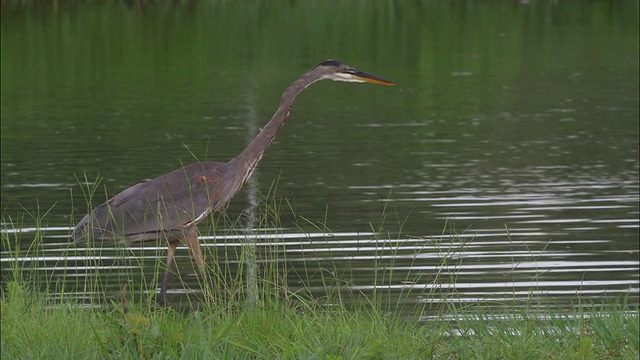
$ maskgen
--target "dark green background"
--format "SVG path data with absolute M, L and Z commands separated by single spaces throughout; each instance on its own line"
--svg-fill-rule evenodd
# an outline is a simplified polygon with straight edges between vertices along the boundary
M 122 2 L 3 2 L 1 31 L 2 89 L 2 209 L 5 220 L 24 210 L 41 213 L 53 206 L 44 223 L 51 227 L 70 227 L 87 210 L 78 179 L 104 177 L 99 201 L 143 179 L 151 178 L 197 159 L 228 160 L 243 150 L 254 128 L 264 125 L 276 108 L 283 89 L 298 76 L 326 58 L 334 58 L 398 83 L 396 87 L 320 82 L 301 94 L 286 125 L 263 159 L 256 175 L 258 190 L 265 193 L 278 178 L 276 195 L 288 198 L 297 214 L 325 224 L 334 231 L 368 231 L 381 220 L 383 206 L 389 205 L 387 227 L 395 232 L 400 226 L 412 236 L 438 236 L 453 218 L 458 231 L 501 244 L 519 240 L 554 244 L 567 251 L 593 250 L 585 260 L 637 261 L 638 248 L 638 1 L 389 1 L 200 1 L 141 5 Z M 231 203 L 231 214 L 238 214 L 247 204 L 245 191 Z M 611 276 L 632 281 L 637 292 L 637 276 L 626 273 Z M 283 214 L 282 227 L 293 228 L 293 217 Z M 579 270 L 568 279 L 586 279 Z

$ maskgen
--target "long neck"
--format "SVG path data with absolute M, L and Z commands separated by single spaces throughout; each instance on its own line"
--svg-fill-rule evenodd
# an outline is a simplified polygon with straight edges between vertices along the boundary
M 284 92 L 281 99 L 280 105 L 271 119 L 245 149 L 236 157 L 228 163 L 238 174 L 242 176 L 242 184 L 249 177 L 266 150 L 270 145 L 288 117 L 292 105 L 297 96 L 307 87 L 320 79 L 312 70 L 303 75 L 291 84 Z

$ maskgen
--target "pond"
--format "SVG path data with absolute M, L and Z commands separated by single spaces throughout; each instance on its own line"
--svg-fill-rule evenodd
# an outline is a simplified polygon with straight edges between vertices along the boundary
M 387 2 L 267 2 L 190 1 L 170 4 L 71 2 L 62 3 L 2 4 L 1 65 L 2 220 L 1 279 L 3 288 L 15 264 L 36 270 L 41 283 L 71 279 L 75 285 L 91 274 L 104 273 L 107 291 L 117 293 L 123 288 L 119 276 L 153 275 L 165 256 L 165 244 L 147 244 L 124 250 L 112 245 L 89 255 L 71 244 L 70 230 L 88 210 L 130 186 L 199 160 L 227 161 L 239 153 L 276 110 L 283 90 L 297 77 L 330 57 L 397 83 L 395 87 L 322 81 L 299 96 L 287 121 L 248 184 L 230 203 L 224 216 L 217 215 L 198 225 L 210 272 L 241 279 L 248 244 L 255 243 L 258 264 L 282 264 L 282 281 L 293 290 L 307 289 L 320 298 L 330 288 L 370 295 L 383 289 L 391 301 L 413 306 L 445 302 L 499 304 L 529 301 L 547 306 L 569 305 L 585 300 L 598 303 L 622 296 L 637 306 L 639 287 L 639 99 L 637 2 Z M 177 248 L 176 263 L 180 274 L 171 278 L 169 296 L 175 303 L 203 292 L 185 246 Z M 259 200 L 278 215 L 270 221 L 249 223 L 246 211 Z M 32 246 L 36 227 L 44 232 L 36 255 L 26 252 Z M 69 296 L 86 297 L 82 292 L 68 288 Z M 135 288 L 155 290 L 146 283 Z

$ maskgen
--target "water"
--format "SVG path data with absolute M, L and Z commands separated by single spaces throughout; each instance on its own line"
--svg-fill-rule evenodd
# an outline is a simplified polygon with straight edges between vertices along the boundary
M 16 262 L 15 246 L 23 250 L 18 263 L 27 268 L 36 268 L 40 282 L 80 281 L 98 271 L 108 282 L 102 290 L 119 295 L 123 282 L 152 281 L 156 264 L 164 259 L 165 246 L 149 244 L 124 250 L 111 244 L 90 255 L 69 245 L 70 228 L 88 209 L 82 189 L 102 178 L 93 205 L 134 184 L 198 159 L 227 161 L 242 150 L 254 128 L 264 124 L 276 108 L 281 91 L 300 74 L 330 56 L 398 83 L 393 87 L 322 82 L 310 87 L 297 101 L 287 123 L 263 159 L 250 186 L 235 197 L 226 213 L 235 219 L 255 201 L 255 192 L 283 199 L 279 222 L 258 226 L 257 262 L 280 263 L 288 269 L 282 278 L 292 290 L 308 289 L 320 299 L 329 290 L 384 295 L 406 306 L 481 302 L 487 306 L 533 302 L 547 306 L 575 304 L 579 299 L 597 303 L 622 295 L 637 305 L 639 285 L 638 26 L 637 3 L 491 4 L 371 1 L 366 3 L 242 4 L 211 1 L 184 6 L 96 4 L 39 5 L 2 9 L 2 187 L 3 230 L 11 239 L 2 243 L 1 257 L 3 286 Z M 243 223 L 227 224 L 214 230 L 209 220 L 199 227 L 208 264 L 236 276 L 246 239 Z M 202 291 L 186 249 L 179 248 L 176 261 L 181 276 L 171 279 L 170 294 L 176 303 Z M 37 226 L 46 230 L 38 252 L 25 255 Z M 89 294 L 67 289 L 68 294 L 82 298 Z M 41 214 L 41 225 L 24 213 Z

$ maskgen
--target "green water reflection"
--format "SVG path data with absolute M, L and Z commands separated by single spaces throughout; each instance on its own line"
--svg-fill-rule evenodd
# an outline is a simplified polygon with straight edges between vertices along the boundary
M 71 208 L 83 215 L 86 210 L 77 179 L 105 177 L 101 200 L 143 179 L 151 178 L 197 159 L 227 161 L 242 150 L 254 129 L 265 123 L 277 106 L 282 90 L 298 76 L 324 59 L 335 58 L 398 83 L 394 88 L 322 82 L 300 96 L 284 129 L 262 160 L 257 176 L 257 189 L 266 193 L 277 178 L 277 195 L 289 198 L 296 212 L 338 231 L 369 231 L 380 223 L 382 209 L 388 202 L 393 210 L 392 228 L 403 222 L 404 230 L 419 237 L 439 234 L 452 215 L 463 229 L 504 229 L 506 215 L 542 217 L 545 222 L 513 224 L 541 234 L 542 242 L 571 239 L 608 239 L 627 251 L 626 256 L 637 260 L 637 244 L 638 188 L 638 1 L 488 2 L 466 1 L 201 1 L 148 5 L 74 1 L 49 3 L 2 2 L 1 36 L 1 90 L 2 210 L 4 216 L 27 210 L 53 208 L 46 223 L 51 226 L 72 226 Z M 230 212 L 237 214 L 247 205 L 244 192 L 231 205 Z M 564 210 L 552 201 L 558 199 L 572 203 Z M 609 220 L 623 221 L 621 227 L 605 227 Z M 463 194 L 476 194 L 471 201 Z
M 424 157 L 423 152 L 455 152 L 461 164 L 479 151 L 492 152 L 486 171 L 495 171 L 495 164 L 510 166 L 559 165 L 601 163 L 621 171 L 637 165 L 638 103 L 638 27 L 637 2 L 489 3 L 463 2 L 228 2 L 207 1 L 176 5 L 129 5 L 102 3 L 17 6 L 3 5 L 2 27 L 2 184 L 75 184 L 74 174 L 102 175 L 114 181 L 113 190 L 172 169 L 193 157 L 226 160 L 238 153 L 246 142 L 247 113 L 255 111 L 257 126 L 266 121 L 277 104 L 281 90 L 295 77 L 325 58 L 333 57 L 397 81 L 396 89 L 362 88 L 322 83 L 303 96 L 295 106 L 292 119 L 264 161 L 262 170 L 265 186 L 280 174 L 284 194 L 316 192 L 347 185 L 389 185 L 419 182 L 422 175 L 414 173 L 427 161 L 438 164 L 438 156 Z M 592 137 L 575 143 L 563 157 L 537 150 L 513 160 L 513 151 L 499 152 L 506 144 L 531 143 L 559 134 Z M 18 203 L 31 204 L 36 196 L 43 207 L 57 202 L 65 213 L 69 194 L 47 188 L 22 191 L 2 186 L 3 209 L 15 209 Z M 421 140 L 433 138 L 457 140 L 464 133 L 473 138 L 449 148 L 426 146 Z M 376 129 L 375 125 L 429 124 Z M 326 195 L 315 206 L 328 202 L 334 195 Z M 286 184 L 296 183 L 295 191 Z

